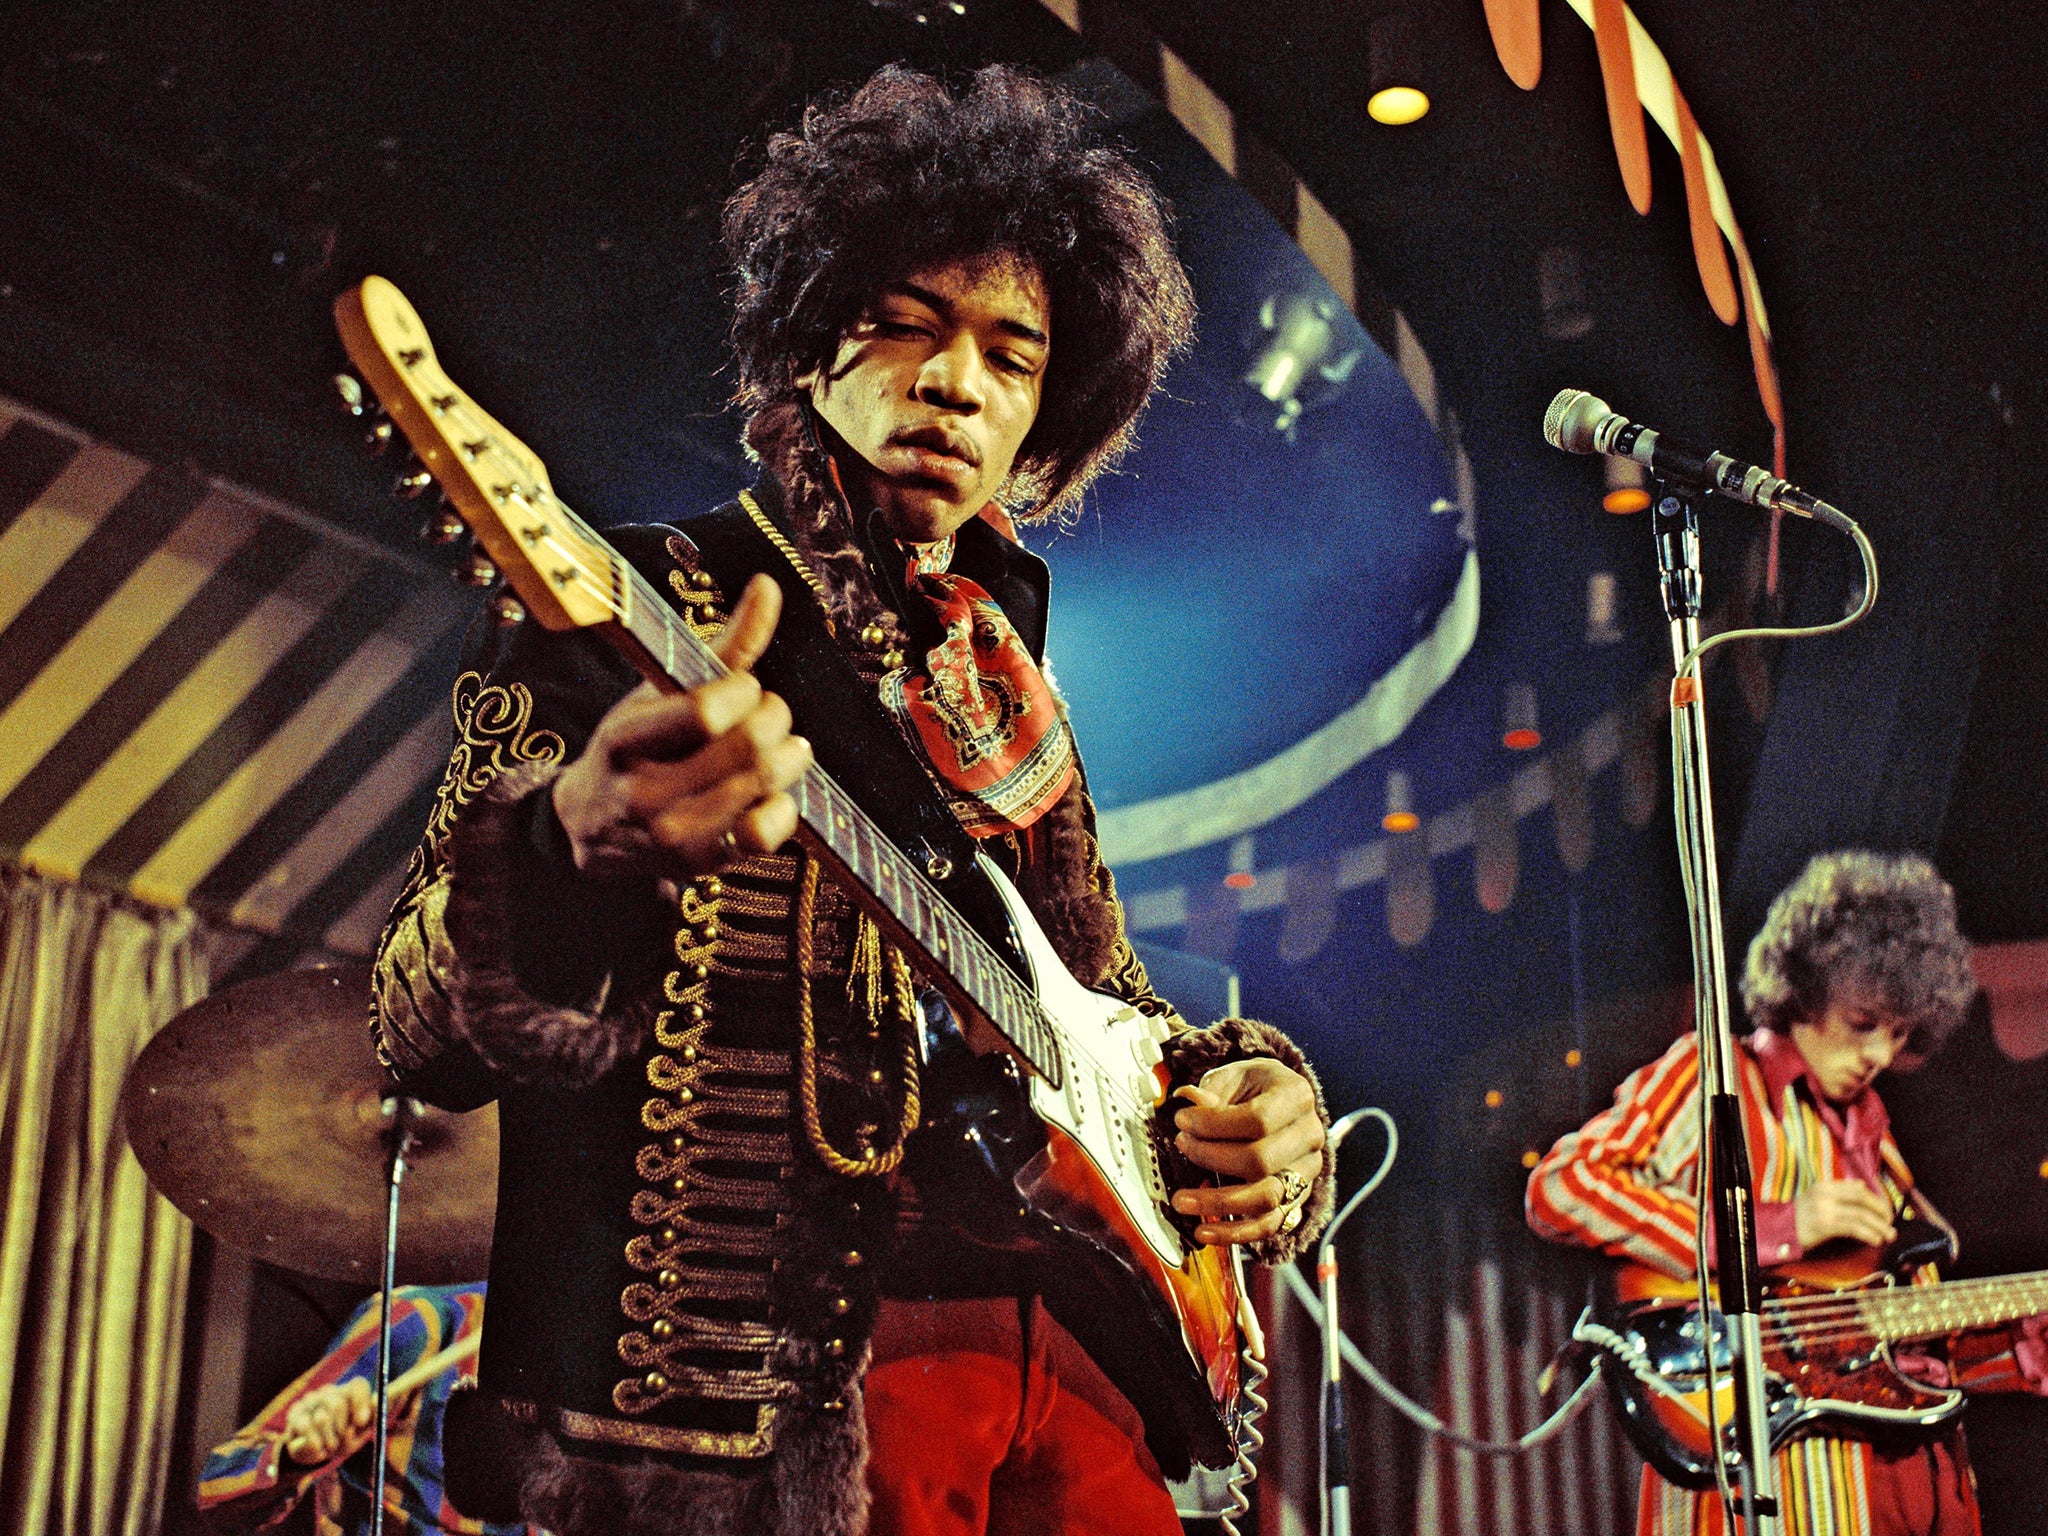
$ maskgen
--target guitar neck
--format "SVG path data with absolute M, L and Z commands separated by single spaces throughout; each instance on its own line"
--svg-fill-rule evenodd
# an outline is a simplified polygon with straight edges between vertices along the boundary
M 790 791 L 810 844 L 852 882 L 864 905 L 910 942 L 1039 1074 L 1057 1087 L 1063 1080 L 1062 1056 L 1054 1026 L 1027 987 L 979 933 L 967 923 L 918 868 L 826 772 L 814 765 Z M 728 669 L 646 579 L 580 518 L 550 495 L 551 509 L 609 559 L 616 631 L 609 636 L 644 673 L 655 670 L 681 689 L 693 688 L 725 675 Z
M 2018 1320 L 2048 1310 L 2048 1271 L 2028 1274 L 1907 1287 L 1869 1294 L 1861 1298 L 1868 1327 L 1887 1343 L 1936 1338 L 1971 1329 Z

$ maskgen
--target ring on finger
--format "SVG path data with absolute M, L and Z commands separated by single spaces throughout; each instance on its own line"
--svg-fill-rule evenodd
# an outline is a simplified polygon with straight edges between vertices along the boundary
M 1275 1176 L 1280 1184 L 1281 1196 L 1281 1205 L 1296 1207 L 1306 1194 L 1308 1186 L 1307 1182 L 1293 1167 L 1282 1167 Z
M 1280 1224 L 1280 1230 L 1283 1234 L 1292 1232 L 1299 1227 L 1303 1219 L 1303 1212 L 1301 1206 L 1297 1204 L 1289 1207 Z

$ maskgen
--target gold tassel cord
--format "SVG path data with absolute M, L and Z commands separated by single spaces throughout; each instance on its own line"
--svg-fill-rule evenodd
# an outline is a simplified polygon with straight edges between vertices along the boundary
M 821 871 L 815 859 L 805 857 L 794 920 L 799 1009 L 799 1098 L 804 1129 L 809 1145 L 829 1170 L 846 1177 L 875 1177 L 892 1172 L 902 1161 L 909 1137 L 921 1117 L 914 992 L 907 960 L 891 945 L 887 950 L 902 1036 L 902 1112 L 895 1137 L 889 1147 L 850 1158 L 830 1144 L 820 1118 L 812 971 L 814 960 L 816 894 Z M 870 1018 L 876 1020 L 879 1010 L 880 937 L 876 932 L 872 941 L 875 951 L 868 974 Z M 852 969 L 861 969 L 861 949 L 871 929 L 863 922 Z

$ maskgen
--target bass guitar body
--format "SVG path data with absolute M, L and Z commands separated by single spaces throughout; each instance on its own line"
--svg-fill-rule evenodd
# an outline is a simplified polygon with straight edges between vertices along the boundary
M 1814 1434 L 1897 1443 L 1923 1437 L 1958 1416 L 1964 1405 L 1963 1393 L 1924 1385 L 1897 1369 L 1890 1346 L 1866 1318 L 1858 1298 L 1885 1296 L 1901 1284 L 1875 1251 L 1866 1249 L 1833 1260 L 1773 1272 L 1761 1318 L 1770 1445 L 1774 1452 L 1800 1437 Z M 1716 1306 L 1703 1323 L 1694 1283 L 1625 1263 L 1615 1278 L 1617 1304 L 1615 1326 L 1595 1341 L 1631 1440 L 1656 1472 L 1675 1484 L 1703 1492 L 1716 1487 L 1707 1393 L 1707 1357 L 1711 1347 L 1716 1387 L 1714 1411 L 1726 1450 L 1735 1449 L 1735 1398 L 1729 1324 Z M 1810 1321 L 1818 1298 L 1827 1298 L 1824 1323 Z

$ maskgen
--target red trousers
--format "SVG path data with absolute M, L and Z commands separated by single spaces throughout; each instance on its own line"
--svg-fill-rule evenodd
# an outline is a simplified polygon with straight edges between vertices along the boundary
M 1062 1330 L 1037 1309 L 1026 1340 L 1013 1302 L 917 1304 L 892 1321 L 886 1309 L 865 1388 L 873 1536 L 1181 1536 L 1174 1504 L 1137 1432 L 1136 1416 Z

